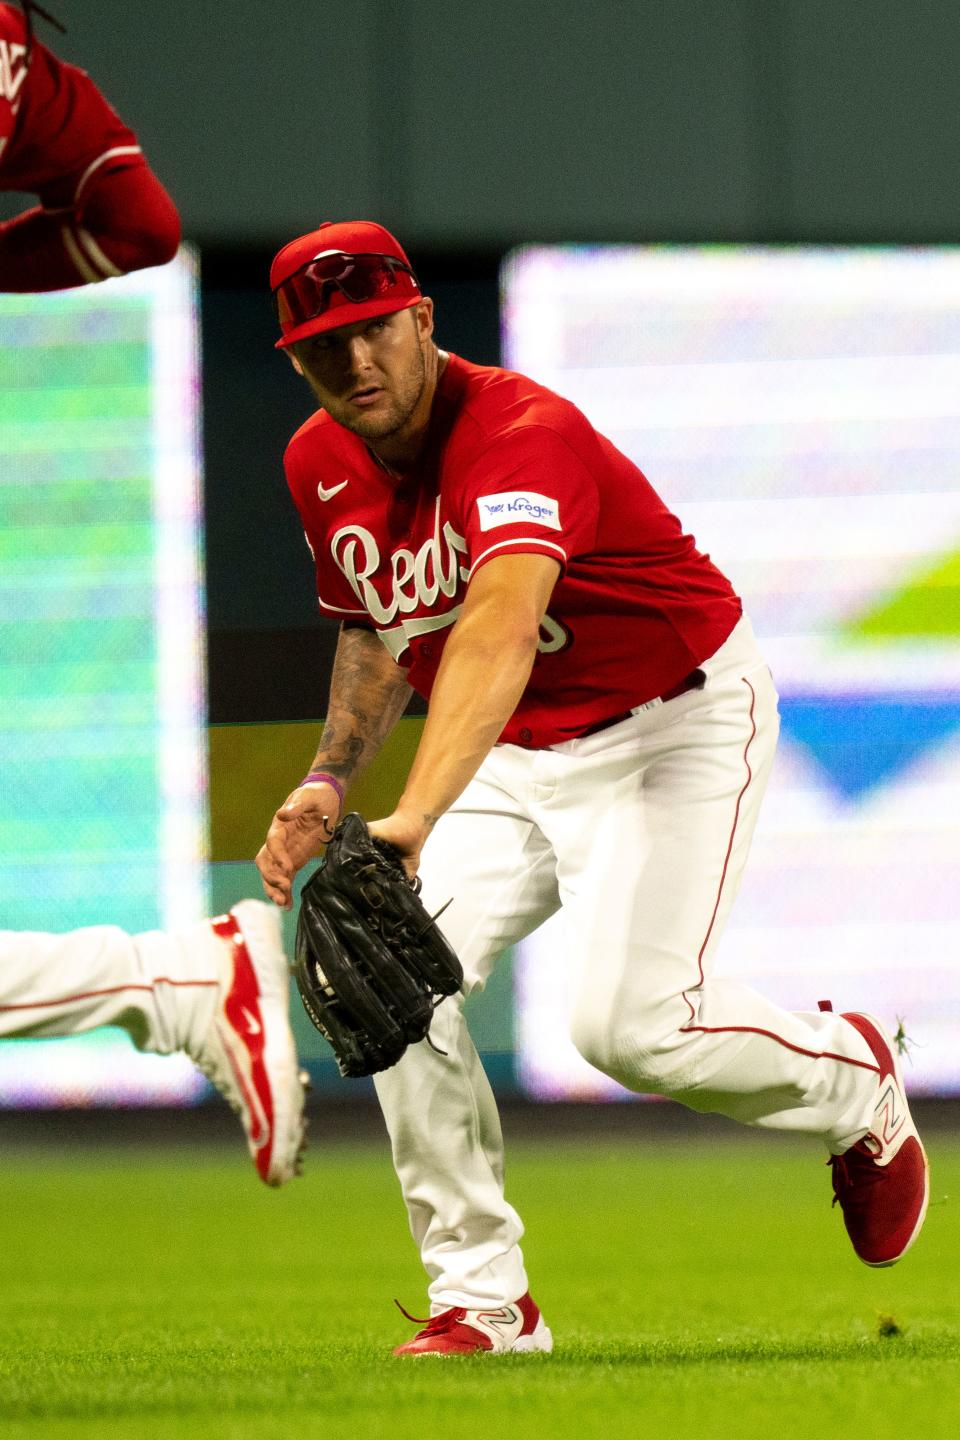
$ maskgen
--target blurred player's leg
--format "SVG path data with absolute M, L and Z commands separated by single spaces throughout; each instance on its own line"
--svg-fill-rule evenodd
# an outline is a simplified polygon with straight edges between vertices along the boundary
M 303 1137 L 303 1094 L 288 1015 L 288 973 L 279 935 L 280 912 L 258 901 L 243 901 L 226 917 L 176 933 L 153 931 L 133 936 L 113 926 L 92 927 L 61 934 L 0 931 L 0 1038 L 68 1036 L 107 1025 L 125 1029 L 139 1049 L 163 1054 L 184 1050 L 210 1078 L 241 1118 L 258 1173 L 268 1184 L 281 1184 L 295 1172 Z

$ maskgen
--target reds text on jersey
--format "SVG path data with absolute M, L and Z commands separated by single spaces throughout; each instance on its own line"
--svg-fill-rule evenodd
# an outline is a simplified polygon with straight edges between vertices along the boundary
M 539 749 L 557 743 L 669 690 L 720 647 L 740 617 L 742 605 L 727 580 L 684 532 L 639 469 L 591 426 L 577 407 L 524 376 L 451 357 L 438 383 L 427 444 L 417 471 L 399 483 L 378 465 L 363 441 L 319 411 L 294 434 L 285 454 L 287 478 L 315 560 L 318 595 L 324 614 L 374 628 L 420 694 L 429 696 L 449 630 L 459 616 L 468 582 L 481 566 L 506 553 L 533 552 L 554 556 L 562 569 L 542 625 L 539 652 L 525 691 L 500 740 Z

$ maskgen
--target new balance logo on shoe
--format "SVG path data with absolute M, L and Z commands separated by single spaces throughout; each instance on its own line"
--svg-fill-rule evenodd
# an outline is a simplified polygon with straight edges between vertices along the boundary
M 878 1138 L 884 1147 L 890 1146 L 902 1128 L 907 1122 L 907 1115 L 900 1102 L 901 1099 L 897 1085 L 891 1081 L 887 1083 L 878 1101 L 875 1113 L 879 1133 Z
M 506 1306 L 498 1310 L 477 1312 L 477 1320 L 502 1330 L 508 1330 L 515 1326 L 520 1317 L 519 1313 L 514 1307 Z

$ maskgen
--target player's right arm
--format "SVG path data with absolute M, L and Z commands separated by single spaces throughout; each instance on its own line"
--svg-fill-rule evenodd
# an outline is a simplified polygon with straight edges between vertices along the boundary
M 85 72 L 63 61 L 36 39 L 29 41 L 23 14 L 0 2 L 0 189 L 37 193 L 42 203 L 0 224 L 0 292 L 40 292 L 85 285 L 172 260 L 180 241 L 180 220 L 174 201 L 148 166 L 137 139 Z
M 342 626 L 334 661 L 326 721 L 310 773 L 323 772 L 334 776 L 345 789 L 355 781 L 374 757 L 402 715 L 413 692 L 405 676 L 375 632 L 362 626 Z M 278 905 L 291 908 L 293 878 L 307 860 L 319 853 L 329 839 L 340 812 L 340 798 L 335 788 L 322 782 L 296 788 L 275 814 L 256 860 L 267 896 Z

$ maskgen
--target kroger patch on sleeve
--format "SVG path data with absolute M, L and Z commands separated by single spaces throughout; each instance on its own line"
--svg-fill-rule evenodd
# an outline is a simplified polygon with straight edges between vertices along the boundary
M 522 523 L 531 523 L 555 530 L 561 530 L 558 501 L 533 491 L 513 491 L 479 497 L 477 501 L 481 530 L 486 531 L 498 526 Z

